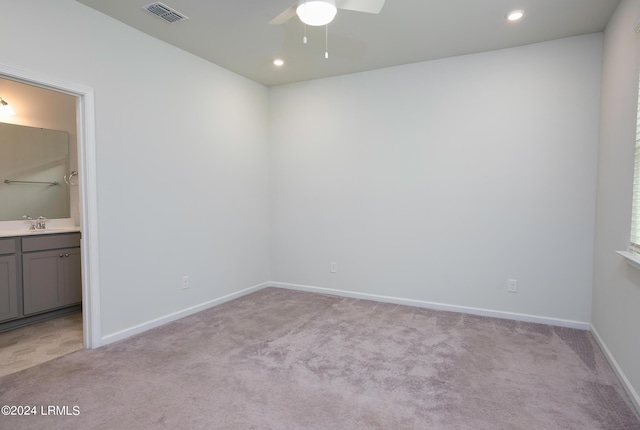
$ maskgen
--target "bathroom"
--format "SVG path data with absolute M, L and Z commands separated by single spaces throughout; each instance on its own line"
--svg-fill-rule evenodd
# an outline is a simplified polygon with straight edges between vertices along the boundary
M 9 79 L 0 79 L 0 96 L 4 102 L 0 115 L 0 375 L 8 374 L 73 351 L 83 347 L 81 254 L 80 249 L 80 221 L 76 97 L 62 92 Z

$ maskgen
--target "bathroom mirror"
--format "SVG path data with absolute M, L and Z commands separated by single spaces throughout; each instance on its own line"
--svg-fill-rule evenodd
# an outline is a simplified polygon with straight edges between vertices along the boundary
M 65 181 L 70 173 L 69 164 L 69 136 L 66 131 L 52 130 L 4 123 L 0 123 L 0 221 L 21 220 L 24 214 L 35 218 L 42 216 L 49 218 L 70 218 L 70 185 Z

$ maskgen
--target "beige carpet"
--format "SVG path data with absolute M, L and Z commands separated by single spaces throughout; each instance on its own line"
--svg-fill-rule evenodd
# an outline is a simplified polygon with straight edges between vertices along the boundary
M 10 374 L 39 364 L 73 352 L 83 348 L 82 312 L 69 315 L 19 328 L 0 333 L 0 376 Z
M 0 379 L 0 398 L 5 405 L 35 405 L 36 416 L 0 416 L 1 429 L 223 429 L 438 429 L 501 430 L 588 429 L 639 430 L 640 421 L 590 332 L 279 289 L 268 288 L 97 350 L 82 350 Z

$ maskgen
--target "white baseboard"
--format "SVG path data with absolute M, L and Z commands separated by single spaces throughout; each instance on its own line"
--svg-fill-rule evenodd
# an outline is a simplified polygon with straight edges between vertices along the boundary
M 260 290 L 270 285 L 270 283 L 262 283 L 231 294 L 226 295 L 219 298 L 208 301 L 167 315 L 111 334 L 101 337 L 101 347 L 146 331 L 151 329 L 185 317 L 229 301 Z
M 463 306 L 453 305 L 387 296 L 355 292 L 296 284 L 277 282 L 268 282 L 268 286 L 340 296 L 374 301 L 404 305 L 469 314 L 490 317 L 528 322 L 585 330 L 590 330 L 590 323 L 524 314 L 515 313 Z
M 594 326 L 589 323 L 569 320 L 477 308 L 386 296 L 296 284 L 277 282 L 265 282 L 225 296 L 200 304 L 106 336 L 101 338 L 101 346 L 121 340 L 193 314 L 268 287 L 272 287 L 309 292 L 404 305 L 483 316 L 571 328 L 589 330 L 593 333 L 595 339 L 620 381 L 636 409 L 640 414 L 640 397 L 618 364 Z
M 523 314 L 447 304 L 410 299 L 333 289 L 305 285 L 277 282 L 265 282 L 219 298 L 175 312 L 170 314 L 105 336 L 101 337 L 101 346 L 115 342 L 143 332 L 237 298 L 260 290 L 270 286 L 280 288 L 326 294 L 352 298 L 441 310 L 490 317 L 551 325 L 586 330 L 591 330 L 590 323 Z
M 601 337 L 593 325 L 591 325 L 591 331 L 596 341 L 621 383 L 637 411 L 640 415 L 640 397 L 628 379 Z

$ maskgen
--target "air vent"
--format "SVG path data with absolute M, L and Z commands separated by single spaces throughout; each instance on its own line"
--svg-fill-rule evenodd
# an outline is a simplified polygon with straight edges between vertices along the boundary
M 149 12 L 170 23 L 172 23 L 184 20 L 189 19 L 188 17 L 165 5 L 159 2 L 156 2 L 142 7 L 143 9 Z

